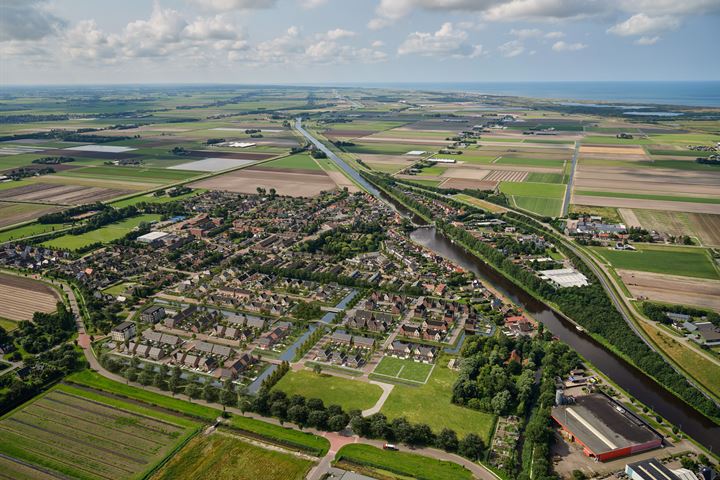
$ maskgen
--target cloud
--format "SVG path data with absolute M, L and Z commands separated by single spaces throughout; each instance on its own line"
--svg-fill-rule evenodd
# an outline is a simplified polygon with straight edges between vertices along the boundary
M 668 30 L 673 30 L 679 27 L 681 21 L 676 17 L 668 15 L 658 16 L 650 16 L 644 13 L 639 13 L 632 16 L 626 20 L 611 27 L 606 32 L 621 36 L 630 36 L 656 34 Z
M 435 33 L 419 32 L 411 33 L 398 48 L 398 54 L 403 55 L 416 54 L 424 56 L 463 57 L 474 58 L 482 54 L 482 46 L 478 45 L 472 45 L 467 42 L 467 32 L 454 28 L 452 23 L 446 22 Z
M 559 52 L 578 51 L 587 48 L 587 45 L 582 43 L 568 43 L 563 41 L 559 41 L 554 43 L 552 47 L 553 50 Z
M 336 29 L 328 31 L 325 35 L 329 40 L 335 40 L 343 38 L 353 37 L 357 34 L 353 31 L 345 30 L 340 28 L 336 28 Z
M 549 39 L 555 39 L 562 38 L 566 35 L 563 32 L 559 31 L 553 31 L 546 33 L 544 36 Z
M 569 19 L 585 18 L 599 15 L 607 11 L 608 2 L 601 0 L 586 0 L 582 1 L 572 0 L 510 0 L 495 2 L 496 4 L 484 10 L 483 18 L 488 21 L 551 21 Z
M 509 58 L 515 57 L 523 53 L 525 50 L 524 44 L 518 40 L 514 40 L 505 43 L 499 46 L 498 49 L 503 56 Z
M 203 9 L 218 12 L 225 12 L 241 10 L 267 9 L 275 7 L 277 0 L 191 0 L 194 4 Z
M 371 46 L 374 48 L 379 48 L 384 46 L 386 44 L 382 41 L 380 40 L 376 40 L 372 42 Z
M 303 8 L 310 9 L 316 8 L 321 6 L 327 3 L 329 1 L 327 0 L 300 0 L 300 3 Z
M 543 31 L 539 29 L 511 29 L 510 34 L 522 39 L 537 37 L 543 36 Z
M 21 41 L 38 40 L 55 33 L 67 24 L 64 20 L 54 15 L 45 9 L 47 2 L 43 0 L 2 0 L 2 7 L 0 7 L 0 42 L 20 40 Z
M 648 46 L 656 44 L 660 39 L 660 36 L 643 36 L 639 38 L 633 42 L 638 45 L 644 46 Z

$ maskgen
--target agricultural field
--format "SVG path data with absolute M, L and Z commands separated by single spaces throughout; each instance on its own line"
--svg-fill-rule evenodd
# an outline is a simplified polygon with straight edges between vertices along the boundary
M 686 235 L 698 238 L 703 245 L 714 246 L 720 245 L 720 215 L 691 213 L 656 210 L 634 209 L 630 211 L 640 226 L 649 231 L 654 231 L 666 233 L 676 236 Z M 623 218 L 627 217 L 624 209 L 622 209 Z
M 159 197 L 152 194 L 141 195 L 113 202 L 110 205 L 116 208 L 122 208 L 128 206 L 135 205 L 139 203 L 143 203 L 159 204 L 168 203 L 185 199 L 206 192 L 202 189 L 194 189 L 193 191 L 173 197 L 167 195 L 159 196 Z
M 263 163 L 261 168 L 299 170 L 322 170 L 316 161 L 307 153 L 300 153 Z
M 215 480 L 255 480 L 260 478 L 270 480 L 303 480 L 314 464 L 312 461 L 286 453 L 270 450 L 249 443 L 236 436 L 218 431 L 210 435 L 195 437 L 177 453 L 156 473 L 151 478 L 155 480 L 185 480 L 211 478 Z
M 456 194 L 454 198 L 462 202 L 467 203 L 474 206 L 493 213 L 501 213 L 506 211 L 505 208 L 495 204 L 464 194 Z
M 592 206 L 602 206 L 620 208 L 662 210 L 697 213 L 702 214 L 720 214 L 720 198 L 704 198 L 656 194 L 579 190 L 575 190 L 573 194 L 573 203 Z
M 67 226 L 63 224 L 47 224 L 33 223 L 0 231 L 0 243 L 42 234 L 65 228 Z
M 54 289 L 42 282 L 22 277 L 0 273 L 0 317 L 6 320 L 15 322 L 32 320 L 33 314 L 37 312 L 51 313 L 56 311 L 57 303 L 60 299 L 59 295 Z
M 439 480 L 460 480 L 473 478 L 472 472 L 453 462 L 438 460 L 411 453 L 387 451 L 369 445 L 357 444 L 350 444 L 342 447 L 336 454 L 335 461 L 341 465 L 348 464 L 352 468 L 353 466 L 366 467 L 370 469 L 367 473 L 372 475 L 374 469 L 401 475 L 396 478 L 417 478 Z
M 140 479 L 198 429 L 198 424 L 178 416 L 147 408 L 113 397 L 107 397 L 66 385 L 60 385 L 0 419 L 0 452 L 4 455 L 43 469 L 48 469 L 73 478 L 91 480 Z
M 288 372 L 272 389 L 282 391 L 289 396 L 296 394 L 309 398 L 321 398 L 326 405 L 339 405 L 346 411 L 354 409 L 364 410 L 373 407 L 383 392 L 379 386 L 358 380 L 353 380 L 341 377 L 300 370 Z
M 637 251 L 620 251 L 604 247 L 591 247 L 594 253 L 603 259 L 615 269 L 632 270 L 664 274 L 711 279 L 720 279 L 720 275 L 713 263 L 706 249 L 700 248 L 684 247 L 645 246 L 636 244 Z
M 4 227 L 32 220 L 42 215 L 60 210 L 57 206 L 35 204 L 19 203 L 13 203 L 2 201 L 0 204 L 0 227 Z
M 664 303 L 690 305 L 720 311 L 720 281 L 700 278 L 693 278 L 674 275 L 620 269 L 618 273 L 629 291 L 636 298 L 647 298 L 651 300 Z
M 440 358 L 437 362 L 427 383 L 421 386 L 396 384 L 380 411 L 391 419 L 405 416 L 412 423 L 427 423 L 436 433 L 445 428 L 454 429 L 460 438 L 470 433 L 475 433 L 479 435 L 487 442 L 491 436 L 495 421 L 495 417 L 489 414 L 456 405 L 451 402 L 452 390 L 457 374 L 447 367 L 447 359 Z M 437 415 L 438 411 L 442 411 L 442 415 Z
M 67 234 L 44 242 L 41 244 L 49 248 L 53 248 L 71 250 L 77 250 L 86 247 L 95 243 L 107 243 L 122 238 L 142 223 L 158 221 L 162 217 L 158 214 L 146 214 L 135 217 L 129 218 L 119 222 L 107 225 L 95 230 L 78 235 Z
M 500 191 L 510 197 L 516 206 L 523 209 L 537 214 L 543 216 L 556 216 L 560 215 L 562 204 L 562 199 L 565 192 L 566 186 L 562 184 L 519 182 L 500 182 Z
M 308 197 L 317 195 L 323 191 L 328 191 L 337 187 L 336 183 L 318 167 L 318 171 L 311 173 L 306 170 L 299 171 L 285 168 L 267 168 L 255 167 L 234 171 L 196 182 L 189 186 L 196 188 L 201 188 L 209 190 L 222 190 L 239 193 L 256 193 L 258 187 L 267 189 L 274 188 L 279 195 L 286 195 Z
M 427 382 L 434 367 L 434 365 L 417 362 L 410 360 L 384 356 L 375 368 L 372 375 L 381 377 L 379 381 L 386 377 L 389 379 L 396 379 L 423 384 Z

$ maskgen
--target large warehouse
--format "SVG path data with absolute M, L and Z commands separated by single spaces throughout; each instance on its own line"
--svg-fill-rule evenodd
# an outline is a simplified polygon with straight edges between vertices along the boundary
M 565 436 L 571 441 L 575 441 L 583 446 L 584 453 L 601 461 L 605 461 L 641 452 L 660 447 L 662 443 L 662 437 L 651 429 L 636 417 L 603 395 L 597 394 L 576 397 L 574 403 L 556 406 L 552 410 L 552 417 L 562 428 Z

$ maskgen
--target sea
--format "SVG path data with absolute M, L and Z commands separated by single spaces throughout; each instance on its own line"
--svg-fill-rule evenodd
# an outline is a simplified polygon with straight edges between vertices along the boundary
M 720 107 L 720 81 L 567 81 L 565 82 L 498 82 L 426 83 L 383 83 L 358 85 L 358 86 L 439 91 L 471 92 L 491 95 L 514 96 L 548 99 L 650 104 L 704 107 Z

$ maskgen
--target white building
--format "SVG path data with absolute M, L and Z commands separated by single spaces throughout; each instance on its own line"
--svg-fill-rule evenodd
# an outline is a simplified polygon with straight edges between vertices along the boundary
M 545 280 L 547 280 L 562 288 L 573 287 L 580 287 L 588 285 L 587 277 L 573 268 L 564 268 L 566 269 L 547 270 L 539 271 L 540 277 Z

